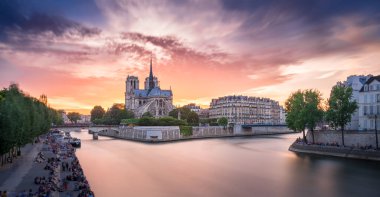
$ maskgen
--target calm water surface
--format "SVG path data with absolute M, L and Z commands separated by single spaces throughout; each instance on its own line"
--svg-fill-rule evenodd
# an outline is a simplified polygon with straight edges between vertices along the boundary
M 287 150 L 289 146 L 300 134 L 244 138 L 230 138 L 198 140 L 159 144 L 147 144 L 103 137 L 96 141 L 85 131 L 71 133 L 82 140 L 82 147 L 76 151 L 80 162 L 96 196 L 266 196 L 283 196 L 287 197 L 302 196 L 335 196 L 380 196 L 380 164 L 375 162 L 327 157 L 327 158 L 312 156 L 298 155 Z

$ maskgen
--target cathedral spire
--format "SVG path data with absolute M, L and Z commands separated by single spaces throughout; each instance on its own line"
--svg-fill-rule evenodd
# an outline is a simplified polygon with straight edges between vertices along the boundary
M 153 74 L 152 67 L 152 56 L 151 54 L 150 63 L 150 67 L 149 82 L 149 89 L 153 89 L 155 86 Z

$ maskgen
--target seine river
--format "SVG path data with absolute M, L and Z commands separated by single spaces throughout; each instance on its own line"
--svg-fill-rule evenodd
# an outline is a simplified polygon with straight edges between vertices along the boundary
M 248 196 L 268 197 L 273 196 L 287 197 L 304 196 L 312 197 L 361 196 L 380 196 L 380 164 L 375 162 L 327 157 L 327 158 L 313 156 L 299 155 L 288 151 L 288 146 L 301 134 L 293 134 L 273 136 L 242 138 L 227 138 L 198 140 L 158 144 L 147 144 L 103 137 L 99 137 L 99 141 L 94 141 L 86 131 L 72 132 L 72 136 L 82 139 L 82 147 L 77 150 L 77 155 L 93 190 L 96 196 Z

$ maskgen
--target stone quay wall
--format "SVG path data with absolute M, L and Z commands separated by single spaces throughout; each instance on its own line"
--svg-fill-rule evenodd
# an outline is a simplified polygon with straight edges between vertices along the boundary
M 104 136 L 114 137 L 118 138 L 134 140 L 139 141 L 168 141 L 178 139 L 180 138 L 180 132 L 179 127 L 174 128 L 172 127 L 121 127 L 117 129 L 106 129 L 99 132 L 99 135 Z
M 180 130 L 178 126 L 157 126 L 135 127 L 125 127 L 120 127 L 108 128 L 100 129 L 98 132 L 100 136 L 106 136 L 124 139 L 147 142 L 162 142 L 171 141 L 192 139 L 211 138 L 226 137 L 243 136 L 266 135 L 274 134 L 293 133 L 288 129 L 280 128 L 278 127 L 264 126 L 265 128 L 248 129 L 241 130 L 240 128 L 237 132 L 235 128 L 226 128 L 219 126 L 215 126 L 193 127 L 193 134 L 190 136 L 185 136 L 181 135 Z
M 349 146 L 353 147 L 364 146 L 372 145 L 372 147 L 376 147 L 376 141 L 375 132 L 373 131 L 346 131 L 345 130 L 344 135 L 345 146 Z M 323 144 L 330 143 L 337 143 L 342 146 L 342 136 L 341 131 L 314 131 L 314 138 L 316 143 L 325 143 Z M 312 143 L 312 136 L 310 131 L 308 131 L 306 136 L 308 141 Z M 380 142 L 380 131 L 378 136 L 379 144 Z
M 309 145 L 295 142 L 289 147 L 289 151 L 292 151 L 298 153 L 312 154 L 326 156 L 331 156 L 347 158 L 358 159 L 372 160 L 376 161 L 380 161 L 380 153 L 379 151 L 371 150 L 361 150 L 356 148 L 348 147 L 323 146 L 317 145 Z
M 234 128 L 234 133 L 239 134 L 251 133 L 257 135 L 274 134 L 287 133 L 294 132 L 285 125 L 255 125 L 251 127 L 247 128 L 243 128 L 242 126 L 238 125 L 237 124 Z

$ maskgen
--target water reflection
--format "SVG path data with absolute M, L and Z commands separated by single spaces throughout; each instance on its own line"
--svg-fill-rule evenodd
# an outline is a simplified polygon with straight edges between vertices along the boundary
M 365 161 L 349 160 L 302 155 L 298 155 L 288 151 L 288 147 L 299 135 L 289 135 L 241 138 L 227 138 L 189 141 L 176 143 L 148 144 L 102 137 L 97 141 L 92 141 L 92 136 L 84 132 L 73 132 L 74 136 L 82 139 L 82 148 L 76 152 L 89 181 L 97 196 L 236 196 L 380 196 L 377 186 L 379 185 L 380 167 L 378 163 Z

